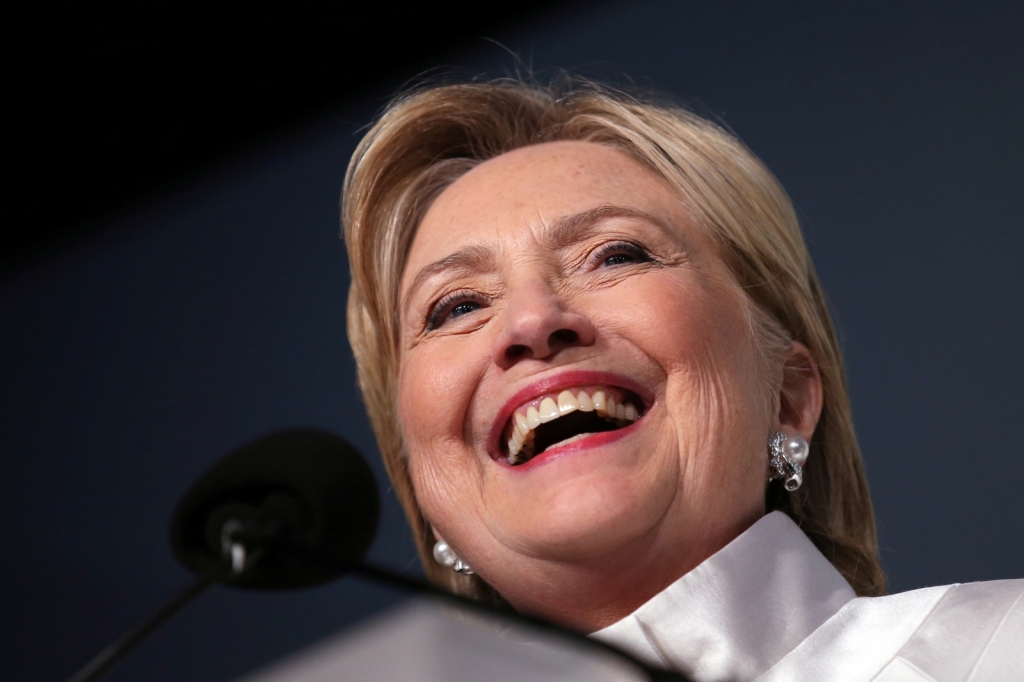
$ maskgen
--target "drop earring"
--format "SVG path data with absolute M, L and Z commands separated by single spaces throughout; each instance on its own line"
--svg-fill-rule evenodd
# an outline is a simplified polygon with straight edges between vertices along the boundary
M 445 541 L 437 541 L 433 548 L 433 556 L 435 561 L 439 564 L 450 568 L 457 573 L 464 575 L 471 575 L 475 573 L 468 564 L 458 557 Z
M 785 479 L 784 486 L 787 491 L 793 492 L 801 487 L 803 480 L 802 468 L 808 457 L 809 451 L 809 446 L 806 440 L 799 436 L 789 436 L 782 432 L 777 432 L 768 440 L 770 469 L 768 481 Z

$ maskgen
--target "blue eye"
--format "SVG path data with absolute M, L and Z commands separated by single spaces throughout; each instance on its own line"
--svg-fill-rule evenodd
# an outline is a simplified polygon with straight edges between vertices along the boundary
M 595 256 L 599 267 L 612 267 L 630 263 L 649 262 L 653 260 L 649 254 L 642 248 L 635 244 L 627 242 L 615 242 L 602 247 Z
M 474 311 L 480 308 L 480 304 L 474 301 L 466 301 L 453 306 L 450 310 L 449 317 L 456 318 Z
M 634 261 L 632 257 L 625 254 L 614 254 L 604 259 L 603 264 L 606 265 L 618 265 Z
M 442 298 L 429 313 L 427 321 L 427 330 L 433 330 L 442 326 L 450 319 L 458 318 L 471 313 L 483 307 L 476 292 L 462 291 L 452 293 Z

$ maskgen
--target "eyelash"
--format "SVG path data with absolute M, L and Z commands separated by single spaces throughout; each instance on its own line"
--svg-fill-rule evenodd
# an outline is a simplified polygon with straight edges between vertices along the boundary
M 472 302 L 482 305 L 479 294 L 469 291 L 457 291 L 446 295 L 432 308 L 428 316 L 426 329 L 429 331 L 436 329 L 446 321 L 446 317 L 452 310 L 460 304 L 466 302 Z
M 653 262 L 654 260 L 648 252 L 638 245 L 630 242 L 614 242 L 606 245 L 601 248 L 595 253 L 593 257 L 599 267 L 608 258 L 616 254 L 627 254 L 634 257 L 640 262 Z

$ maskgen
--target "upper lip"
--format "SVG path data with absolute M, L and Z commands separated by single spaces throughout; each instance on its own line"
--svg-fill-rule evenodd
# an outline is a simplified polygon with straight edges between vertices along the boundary
M 654 402 L 652 390 L 625 376 L 614 372 L 586 370 L 568 370 L 542 378 L 524 387 L 511 396 L 499 411 L 492 426 L 488 441 L 491 456 L 498 459 L 501 455 L 500 442 L 505 426 L 517 407 L 543 395 L 570 388 L 598 385 L 619 387 L 636 394 L 644 403 L 644 413 Z

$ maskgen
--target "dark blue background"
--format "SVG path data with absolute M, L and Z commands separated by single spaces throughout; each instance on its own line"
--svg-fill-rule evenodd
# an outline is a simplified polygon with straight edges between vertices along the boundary
M 1021 274 L 1024 161 L 1024 14 L 1019 3 L 614 2 L 584 9 L 496 38 L 535 69 L 557 67 L 658 89 L 729 125 L 775 171 L 794 199 L 841 330 L 858 428 L 879 519 L 883 557 L 894 591 L 942 583 L 1024 576 L 1024 516 L 1019 499 L 1024 473 Z M 219 456 L 250 438 L 287 425 L 317 426 L 343 434 L 371 457 L 376 452 L 359 397 L 343 323 L 348 268 L 338 234 L 337 200 L 345 166 L 362 128 L 398 83 L 383 83 L 378 94 L 345 108 L 304 133 L 284 139 L 110 226 L 90 244 L 4 282 L 0 295 L 0 655 L 5 679 L 60 680 L 152 604 L 188 579 L 167 548 L 167 524 L 180 493 Z M 261 594 L 216 589 L 142 647 L 109 679 L 215 681 L 235 677 L 396 602 L 401 596 L 354 578 L 297 593 Z M 383 528 L 370 557 L 400 570 L 416 570 L 415 551 L 393 496 L 386 493 Z M 474 52 L 450 55 L 448 64 L 467 74 L 508 72 L 514 62 L 503 49 L 481 40 Z

